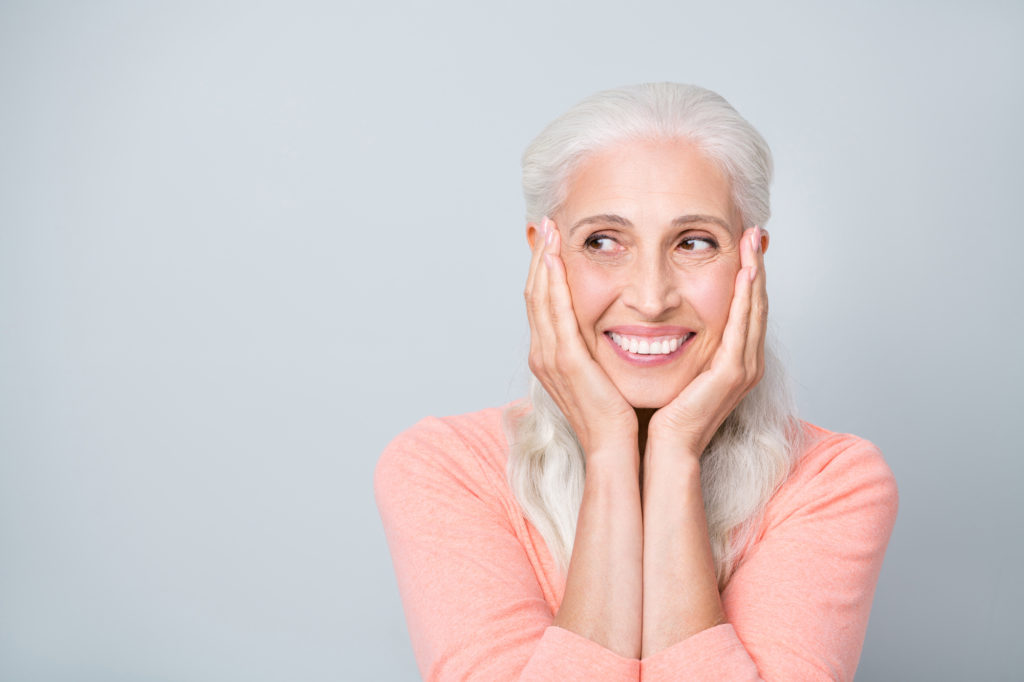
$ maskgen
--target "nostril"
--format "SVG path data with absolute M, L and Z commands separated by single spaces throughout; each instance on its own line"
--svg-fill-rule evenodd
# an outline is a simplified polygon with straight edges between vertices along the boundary
M 639 268 L 634 271 L 635 276 L 623 292 L 623 300 L 627 305 L 650 319 L 656 319 L 667 311 L 677 307 L 682 303 L 682 298 L 675 281 L 668 273 L 663 272 L 664 268 L 656 266 L 645 268 Z

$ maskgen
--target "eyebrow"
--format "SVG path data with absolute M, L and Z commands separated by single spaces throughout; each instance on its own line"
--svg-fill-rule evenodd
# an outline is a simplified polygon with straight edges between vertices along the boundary
M 710 223 L 718 225 L 730 232 L 732 231 L 732 226 L 726 221 L 716 216 L 700 214 L 691 214 L 676 218 L 672 222 L 672 227 L 681 227 L 693 223 Z
M 614 214 L 599 214 L 583 218 L 576 222 L 569 230 L 569 237 L 579 228 L 589 224 L 609 224 L 632 229 L 633 225 L 630 221 L 621 216 Z M 716 224 L 731 232 L 733 227 L 720 218 L 715 216 L 700 214 L 689 214 L 675 218 L 671 223 L 672 227 L 679 228 L 696 223 L 709 223 Z
M 632 223 L 626 219 L 616 214 L 599 214 L 583 218 L 578 221 L 569 229 L 569 237 L 579 228 L 586 225 L 595 223 L 602 224 L 611 224 L 629 228 L 633 227 Z

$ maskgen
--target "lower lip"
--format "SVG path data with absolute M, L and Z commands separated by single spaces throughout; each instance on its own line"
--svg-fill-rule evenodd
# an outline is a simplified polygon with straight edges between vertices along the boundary
M 622 349 L 606 332 L 605 336 L 615 352 L 622 358 L 631 364 L 644 367 L 650 367 L 662 365 L 671 362 L 683 352 L 683 351 L 695 337 L 695 334 L 691 332 L 677 349 L 667 354 L 652 354 L 644 355 L 631 353 Z

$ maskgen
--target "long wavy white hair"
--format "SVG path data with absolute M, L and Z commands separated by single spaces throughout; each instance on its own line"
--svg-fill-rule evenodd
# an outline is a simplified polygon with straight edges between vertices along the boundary
M 526 149 L 521 163 L 527 222 L 539 222 L 543 216 L 555 214 L 564 201 L 570 176 L 588 154 L 621 142 L 639 139 L 688 139 L 721 168 L 731 181 L 732 197 L 743 218 L 743 227 L 764 226 L 770 215 L 771 152 L 760 134 L 718 94 L 696 86 L 655 82 L 600 92 L 582 101 L 546 127 Z M 709 534 L 720 590 L 728 583 L 738 557 L 767 501 L 791 471 L 800 431 L 784 371 L 769 341 L 765 345 L 765 375 L 721 425 L 702 456 L 701 477 Z M 504 414 L 511 447 L 507 473 L 513 491 L 528 520 L 537 528 L 562 571 L 568 570 L 585 477 L 585 457 L 571 425 L 537 379 L 530 376 L 529 402 L 512 405 Z

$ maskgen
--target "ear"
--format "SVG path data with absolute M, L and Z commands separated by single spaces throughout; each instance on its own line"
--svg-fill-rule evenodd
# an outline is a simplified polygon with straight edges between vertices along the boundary
M 534 248 L 536 240 L 540 238 L 540 226 L 535 223 L 531 222 L 527 224 L 526 231 L 526 236 L 531 252 Z
M 770 236 L 768 232 L 761 227 L 761 250 L 764 254 L 768 249 L 769 244 L 770 240 Z

